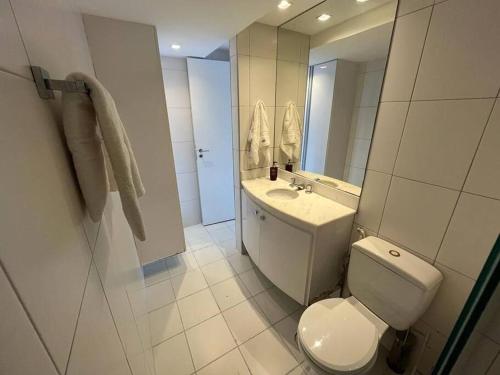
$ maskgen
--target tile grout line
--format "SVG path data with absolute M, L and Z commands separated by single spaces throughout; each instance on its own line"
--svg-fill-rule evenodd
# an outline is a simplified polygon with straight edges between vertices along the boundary
M 477 144 L 476 149 L 473 155 L 463 182 L 456 201 L 445 229 L 439 245 L 437 251 L 435 255 L 433 264 L 436 263 L 444 241 L 447 233 L 450 226 L 461 197 L 463 193 L 464 188 L 473 165 L 477 154 L 482 142 L 484 136 L 496 104 L 496 100 L 493 100 L 493 102 L 487 118 L 484 125 L 481 135 Z
M 398 145 L 394 162 L 391 173 L 391 178 L 380 217 L 380 221 L 378 226 L 377 235 L 378 237 L 382 226 L 383 219 L 385 212 L 390 192 L 394 178 L 394 172 L 399 154 L 400 149 L 402 141 L 404 137 L 405 130 L 408 117 L 411 108 L 411 104 L 421 64 L 425 49 L 427 38 L 432 20 L 433 13 L 434 9 L 434 4 L 430 7 L 431 9 L 423 43 L 419 58 L 419 60 L 410 96 L 410 100 L 408 102 L 408 108 L 407 108 L 400 139 Z M 381 99 L 383 93 L 381 93 Z

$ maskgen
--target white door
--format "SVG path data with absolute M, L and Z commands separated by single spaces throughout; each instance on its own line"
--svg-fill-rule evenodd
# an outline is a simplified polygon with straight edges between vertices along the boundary
M 231 111 L 230 82 L 230 62 L 188 58 L 187 63 L 195 145 L 202 217 L 202 223 L 205 225 L 235 219 L 233 180 L 233 165 Z

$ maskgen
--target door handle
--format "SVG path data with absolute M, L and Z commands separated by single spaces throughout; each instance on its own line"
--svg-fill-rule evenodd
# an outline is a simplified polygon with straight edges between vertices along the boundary
M 199 153 L 209 152 L 209 150 L 207 149 L 205 150 L 201 148 L 199 149 L 198 150 Z

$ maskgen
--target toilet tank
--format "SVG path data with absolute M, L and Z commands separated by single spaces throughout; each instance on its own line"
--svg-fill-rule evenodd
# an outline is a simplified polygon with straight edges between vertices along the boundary
M 436 293 L 442 280 L 442 275 L 435 267 L 410 253 L 379 238 L 370 236 L 356 242 L 352 246 L 348 271 L 348 286 L 353 296 L 389 325 L 398 330 L 407 330 L 425 312 Z

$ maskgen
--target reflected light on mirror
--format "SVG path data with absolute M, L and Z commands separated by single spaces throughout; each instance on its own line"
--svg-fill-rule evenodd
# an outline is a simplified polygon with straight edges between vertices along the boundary
M 172 43 L 171 48 L 175 50 L 178 50 L 182 47 L 178 44 L 173 44 Z
M 330 19 L 331 17 L 331 15 L 325 13 L 323 14 L 322 14 L 318 17 L 317 18 L 319 21 L 324 22 Z
M 359 3 L 363 3 L 369 1 L 367 0 L 355 0 Z
M 286 0 L 283 0 L 278 4 L 278 8 L 284 10 L 288 8 L 292 5 L 292 3 Z
M 328 67 L 326 65 L 322 65 L 321 67 L 320 65 L 320 69 L 325 69 Z

